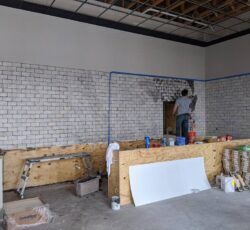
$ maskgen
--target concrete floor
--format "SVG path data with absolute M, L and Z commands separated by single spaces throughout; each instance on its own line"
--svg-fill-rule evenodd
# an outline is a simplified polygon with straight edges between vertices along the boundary
M 105 192 L 98 192 L 81 198 L 74 196 L 74 187 L 70 184 L 46 186 L 38 188 L 27 189 L 26 198 L 38 196 L 50 205 L 50 209 L 55 213 L 55 219 L 53 223 L 42 225 L 31 229 L 38 230 L 137 230 L 229 230 L 250 230 L 250 191 L 240 193 L 226 194 L 224 192 L 214 189 L 164 201 L 136 208 L 131 205 L 124 207 L 118 211 L 111 211 L 108 200 L 104 194 Z M 4 194 L 4 201 L 18 200 L 18 196 L 13 192 L 8 192 Z

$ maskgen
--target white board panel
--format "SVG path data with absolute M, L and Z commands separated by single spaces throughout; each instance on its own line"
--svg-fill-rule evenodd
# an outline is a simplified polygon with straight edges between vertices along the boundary
M 206 190 L 211 188 L 206 175 L 204 165 L 204 160 L 202 156 L 198 158 L 194 158 L 179 160 L 146 164 L 131 166 L 129 168 L 130 185 L 133 198 L 135 206 L 139 206 L 167 199 L 184 195 L 192 193 L 197 190 L 199 191 Z

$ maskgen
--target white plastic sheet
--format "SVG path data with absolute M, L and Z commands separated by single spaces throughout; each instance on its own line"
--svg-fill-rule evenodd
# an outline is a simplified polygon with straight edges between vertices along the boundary
M 139 206 L 163 200 L 184 195 L 199 191 L 206 190 L 211 188 L 206 176 L 205 171 L 204 164 L 204 160 L 202 156 L 198 158 L 192 158 L 180 160 L 153 163 L 140 165 L 130 166 L 129 169 L 130 185 L 133 198 L 135 206 Z
M 115 142 L 116 143 L 110 143 L 106 151 L 106 158 L 107 172 L 108 176 L 110 175 L 110 171 L 113 157 L 113 151 L 115 150 L 119 150 L 120 148 L 119 144 Z

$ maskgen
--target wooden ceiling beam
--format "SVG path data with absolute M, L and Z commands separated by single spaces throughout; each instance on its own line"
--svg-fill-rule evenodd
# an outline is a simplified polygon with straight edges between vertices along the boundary
M 176 2 L 170 5 L 167 9 L 168 10 L 173 10 L 178 7 L 184 4 L 185 4 L 185 0 L 177 0 Z
M 165 6 L 168 7 L 169 7 L 170 3 L 170 0 L 166 0 L 165 2 Z
M 199 18 L 201 19 L 206 17 L 212 14 L 216 14 L 215 12 L 208 9 L 204 11 L 205 12 L 200 13 Z M 226 7 L 225 6 L 229 4 L 230 4 L 235 0 L 228 0 L 226 1 L 222 4 L 218 6 L 215 7 L 219 9 L 220 8 Z
M 233 11 L 236 10 L 235 6 L 233 3 L 231 5 L 230 3 L 230 7 Z
M 157 0 L 153 1 L 153 2 L 152 6 L 157 6 L 166 1 L 164 0 Z M 136 3 L 137 2 L 131 2 L 128 6 L 127 8 L 129 9 L 133 7 Z M 148 8 L 150 8 L 149 6 Z
M 244 5 L 239 4 L 238 7 L 234 6 L 234 9 L 230 8 L 231 10 L 232 11 L 225 13 L 228 15 L 222 14 L 221 14 L 218 16 L 211 17 L 209 20 L 211 20 L 213 22 L 219 22 L 225 19 L 228 19 L 230 14 L 232 16 L 236 16 L 241 13 L 243 13 L 241 12 L 245 10 L 248 11 L 249 9 L 250 8 Z
M 153 1 L 153 4 L 151 5 L 156 6 L 164 2 L 166 0 L 157 0 Z
M 185 10 L 181 13 L 186 14 L 187 14 L 199 8 L 201 6 L 197 5 L 193 5 L 187 8 L 185 9 L 187 10 Z M 207 0 L 202 3 L 204 5 L 212 1 L 213 0 Z
M 215 8 L 218 3 L 218 0 L 212 0 L 212 3 L 211 3 Z
M 185 1 L 181 6 L 181 13 L 182 11 L 182 14 L 185 9 Z
M 125 8 L 130 9 L 138 3 L 136 2 L 132 2 Z

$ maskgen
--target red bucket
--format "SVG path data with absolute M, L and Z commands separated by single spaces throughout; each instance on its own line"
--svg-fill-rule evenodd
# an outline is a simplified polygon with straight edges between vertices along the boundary
M 191 131 L 189 132 L 188 133 L 188 143 L 190 144 L 194 144 L 195 143 L 196 133 L 197 132 Z

